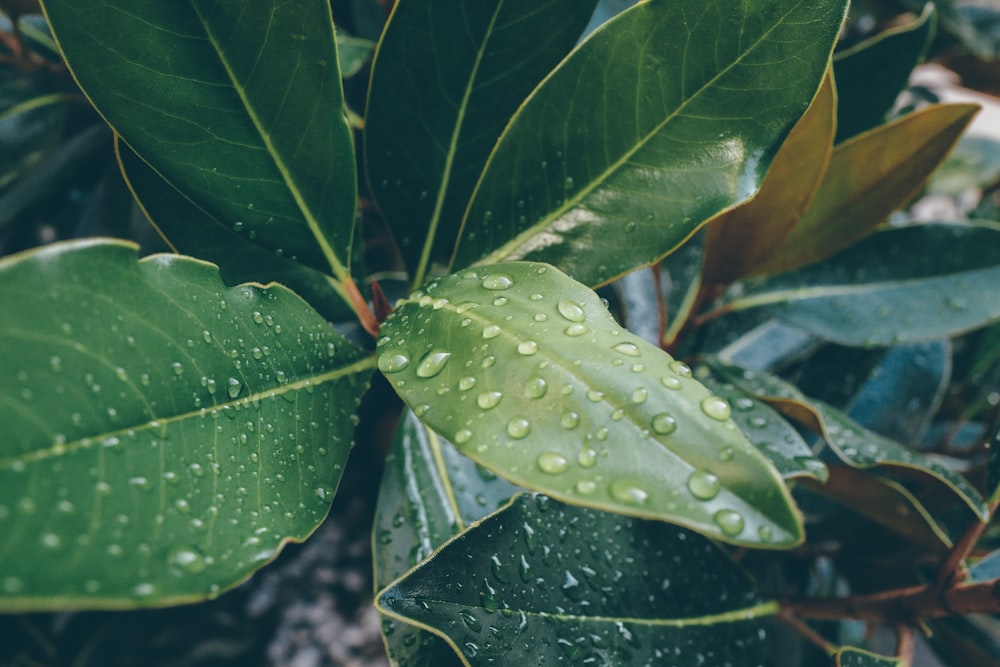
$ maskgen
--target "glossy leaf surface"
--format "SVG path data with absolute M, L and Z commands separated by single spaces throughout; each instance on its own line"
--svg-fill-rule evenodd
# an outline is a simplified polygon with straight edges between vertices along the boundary
M 423 282 L 431 262 L 446 264 L 450 259 L 464 211 L 486 159 L 507 122 L 534 87 L 576 44 L 597 0 L 410 0 L 396 4 L 378 48 L 369 95 L 365 137 L 366 164 L 371 191 L 393 232 L 417 286 Z
M 181 257 L 160 254 L 137 262 L 133 246 L 120 242 L 82 242 L 51 246 L 0 262 L 0 311 L 19 314 L 0 324 L 0 419 L 6 427 L 0 446 L 0 559 L 0 608 L 7 610 L 132 607 L 182 603 L 216 595 L 270 560 L 288 539 L 305 539 L 326 515 L 352 442 L 354 411 L 375 361 L 347 341 L 285 287 L 223 286 L 213 265 Z
M 710 284 L 726 284 L 752 273 L 758 262 L 768 256 L 777 242 L 789 233 L 808 206 L 826 171 L 833 148 L 833 140 L 837 125 L 837 92 L 834 87 L 832 74 L 828 73 L 809 109 L 796 125 L 776 155 L 756 197 L 747 203 L 721 215 L 708 226 L 705 240 L 704 281 Z
M 792 385 L 775 376 L 760 372 L 743 369 L 709 357 L 706 362 L 720 375 L 749 394 L 766 401 L 781 412 L 820 434 L 840 460 L 848 465 L 861 469 L 881 467 L 903 471 L 916 471 L 934 478 L 945 484 L 983 521 L 988 517 L 988 510 L 980 494 L 968 480 L 934 460 L 864 428 L 836 409 L 820 401 L 807 398 Z
M 468 665 L 513 664 L 633 665 L 678 664 L 756 664 L 761 661 L 766 632 L 762 620 L 777 611 L 777 604 L 761 600 L 749 579 L 714 544 L 699 535 L 659 522 L 644 521 L 562 504 L 542 496 L 521 495 L 501 511 L 474 525 L 411 573 L 379 594 L 378 603 L 382 611 L 429 629 L 446 638 Z
M 246 234 L 234 229 L 195 205 L 169 184 L 126 145 L 116 140 L 120 168 L 129 188 L 145 214 L 174 252 L 191 255 L 218 264 L 223 280 L 228 284 L 276 281 L 292 289 L 328 320 L 343 321 L 350 318 L 350 309 L 325 275 L 290 258 L 279 255 L 257 244 Z
M 771 464 L 744 438 L 730 418 L 730 406 L 695 380 L 687 366 L 618 326 L 595 293 L 548 265 L 516 261 L 436 279 L 400 303 L 383 325 L 378 347 L 378 364 L 398 393 L 424 422 L 456 444 L 463 453 L 517 484 L 570 502 L 632 515 L 672 521 L 729 542 L 777 547 L 797 542 L 801 525 L 783 483 Z
M 596 31 L 544 81 L 515 115 L 491 156 L 465 218 L 454 267 L 519 258 L 549 262 L 588 285 L 602 284 L 640 265 L 653 263 L 678 246 L 707 220 L 755 194 L 777 148 L 808 105 L 820 85 L 847 2 L 833 0 L 806 2 L 755 0 L 736 10 L 724 0 L 651 0 L 628 9 Z
M 165 180 L 226 227 L 243 232 L 261 246 L 344 278 L 353 229 L 356 188 L 352 138 L 343 111 L 343 98 L 329 3 L 323 0 L 286 3 L 275 0 L 197 0 L 181 5 L 150 0 L 106 0 L 96 12 L 90 4 L 68 0 L 47 0 L 43 3 L 54 34 L 76 79 L 102 115 L 133 150 L 156 169 Z
M 882 656 L 865 650 L 852 647 L 845 647 L 838 650 L 834 655 L 835 667 L 903 667 L 903 662 L 899 658 Z
M 982 326 L 1000 318 L 1000 292 L 995 288 L 1000 280 L 1000 225 L 929 224 L 881 231 L 824 262 L 772 278 L 750 288 L 727 306 L 734 310 L 765 306 L 772 314 L 825 339 L 848 345 L 887 345 L 925 341 L 956 335 Z
M 429 556 L 446 541 L 467 528 L 470 524 L 503 505 L 520 489 L 482 468 L 460 453 L 453 445 L 426 427 L 408 410 L 399 423 L 388 458 L 379 494 L 373 545 L 376 590 L 381 590 Z M 386 617 L 383 621 L 383 632 L 389 655 L 399 667 L 441 667 L 461 663 L 448 645 L 433 633 Z
M 907 25 L 890 29 L 836 55 L 833 64 L 837 84 L 838 102 L 837 112 L 838 116 L 837 143 L 882 124 L 897 98 L 907 85 L 912 71 L 924 58 L 935 36 L 936 12 L 933 3 L 927 3 L 919 17 Z
M 760 273 L 787 271 L 819 261 L 865 237 L 894 210 L 907 204 L 948 153 L 979 108 L 975 104 L 953 104 L 927 107 L 843 143 L 834 150 L 824 179 L 806 212 L 789 234 L 772 249 L 772 253 L 759 268 Z

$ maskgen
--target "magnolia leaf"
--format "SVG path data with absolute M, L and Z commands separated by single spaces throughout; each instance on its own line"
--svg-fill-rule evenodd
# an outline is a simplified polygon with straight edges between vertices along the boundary
M 834 663 L 835 667 L 904 667 L 903 661 L 899 658 L 882 656 L 860 649 L 852 647 L 845 647 L 838 650 L 834 655 Z
M 631 515 L 672 521 L 732 543 L 779 547 L 795 544 L 801 537 L 801 524 L 784 484 L 772 465 L 746 440 L 729 417 L 730 406 L 691 377 L 690 368 L 618 326 L 595 293 L 548 265 L 517 261 L 439 278 L 401 302 L 382 326 L 377 363 L 401 397 L 425 423 L 457 445 L 463 453 L 515 483 L 569 502 Z
M 697 534 L 660 522 L 638 520 L 559 503 L 544 496 L 520 495 L 507 507 L 474 525 L 447 544 L 416 569 L 381 592 L 377 601 L 382 612 L 431 630 L 446 640 L 462 657 L 463 663 L 474 667 L 498 664 L 646 665 L 661 664 L 757 664 L 763 662 L 766 618 L 776 613 L 778 604 L 760 599 L 748 577 L 714 544 Z
M 0 418 L 6 427 L 0 446 L 0 609 L 7 611 L 88 608 L 112 609 L 184 603 L 216 596 L 273 558 L 285 542 L 305 539 L 326 515 L 351 445 L 354 412 L 374 367 L 374 359 L 352 345 L 294 294 L 279 285 L 225 287 L 213 265 L 183 257 L 160 254 L 137 262 L 133 245 L 122 242 L 90 241 L 54 245 L 0 261 L 0 311 L 13 314 L 0 327 Z
M 853 138 L 835 148 L 823 181 L 805 213 L 789 234 L 773 247 L 770 254 L 756 269 L 756 273 L 776 273 L 809 265 L 832 255 L 866 236 L 893 211 L 907 204 L 946 156 L 980 107 L 973 104 L 932 105 Z
M 371 191 L 393 232 L 416 286 L 423 282 L 431 262 L 446 264 L 451 257 L 461 218 L 482 168 L 508 120 L 539 81 L 573 48 L 586 24 L 597 0 L 409 0 L 396 4 L 379 44 L 370 87 L 364 137 L 366 164 Z
M 936 461 L 861 426 L 838 410 L 818 400 L 807 398 L 792 385 L 775 376 L 739 368 L 715 358 L 705 358 L 705 362 L 719 375 L 749 394 L 767 402 L 781 412 L 821 435 L 839 459 L 848 465 L 860 469 L 884 468 L 901 473 L 915 473 L 933 478 L 944 484 L 983 521 L 989 518 L 989 510 L 981 495 L 967 479 Z
M 465 216 L 452 268 L 516 259 L 548 261 L 587 285 L 603 284 L 639 266 L 655 262 L 680 245 L 710 218 L 754 196 L 774 155 L 819 88 L 847 5 L 843 0 L 784 1 L 762 0 L 744 3 L 737 12 L 729 0 L 649 0 L 624 11 L 593 33 L 531 94 L 502 135 L 487 164 Z
M 356 177 L 353 141 L 344 113 L 337 50 L 328 0 L 302 0 L 292 3 L 269 0 L 195 0 L 181 4 L 147 0 L 107 0 L 98 6 L 73 0 L 44 0 L 43 5 L 55 37 L 79 86 L 122 139 L 170 184 L 211 217 L 263 247 L 346 279 L 354 224 Z
M 727 311 L 766 306 L 771 314 L 825 339 L 846 345 L 891 345 L 932 340 L 967 332 L 1000 318 L 1000 292 L 995 288 L 1000 278 L 1000 225 L 987 223 L 969 224 L 947 224 L 941 223 L 888 229 L 877 233 L 821 263 L 748 286 L 747 290 L 724 306 Z
M 373 547 L 375 588 L 380 590 L 405 574 L 453 536 L 466 529 L 468 525 L 505 504 L 520 489 L 461 455 L 452 444 L 424 426 L 411 411 L 407 411 L 399 423 L 386 463 L 376 513 Z M 409 667 L 443 667 L 447 664 L 460 664 L 449 646 L 434 634 L 388 617 L 383 619 L 383 632 L 389 655 L 397 664 Z

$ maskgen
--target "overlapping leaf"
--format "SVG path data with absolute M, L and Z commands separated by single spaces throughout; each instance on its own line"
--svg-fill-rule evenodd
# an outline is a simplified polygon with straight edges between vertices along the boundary
M 834 663 L 835 667 L 903 667 L 903 663 L 901 659 L 893 657 L 886 657 L 853 647 L 845 647 L 838 650 L 834 656 Z
M 772 314 L 828 340 L 848 345 L 886 345 L 931 340 L 970 331 L 1000 318 L 1000 293 L 996 289 L 1000 275 L 1000 225 L 986 224 L 931 224 L 884 230 L 821 263 L 791 273 L 779 275 L 753 286 L 725 306 L 731 310 L 765 306 Z
M 478 523 L 446 545 L 421 566 L 380 593 L 377 601 L 382 612 L 435 631 L 454 647 L 466 665 L 518 664 L 629 665 L 680 664 L 756 664 L 762 661 L 767 632 L 763 620 L 777 612 L 777 604 L 760 599 L 748 577 L 731 563 L 728 557 L 704 537 L 664 523 L 633 519 L 558 503 L 543 496 L 520 495 L 507 507 Z
M 978 105 L 954 104 L 927 107 L 847 141 L 834 150 L 824 179 L 805 213 L 789 234 L 773 247 L 770 255 L 757 267 L 759 273 L 774 273 L 802 267 L 828 257 L 865 237 L 893 211 L 906 205 L 948 153 L 978 109 Z
M 537 83 L 571 50 L 587 23 L 597 0 L 408 0 L 397 4 L 381 39 L 369 91 L 365 138 L 366 164 L 371 191 L 393 231 L 416 286 L 422 283 L 432 262 L 447 264 L 453 250 L 461 218 L 486 159 L 508 120 Z
M 305 538 L 326 515 L 352 442 L 354 410 L 373 370 L 374 360 L 345 340 L 299 298 L 281 286 L 224 286 L 214 266 L 187 258 L 159 255 L 138 262 L 131 244 L 97 241 L 58 245 L 6 259 L 0 265 L 0 311 L 8 314 L 0 325 L 0 410 L 5 429 L 0 445 L 0 551 L 0 608 L 5 610 L 131 607 L 181 603 L 216 595 L 271 559 L 286 540 Z
M 781 479 L 769 462 L 746 440 L 729 417 L 730 406 L 691 377 L 691 370 L 659 349 L 619 327 L 595 293 L 546 264 L 515 262 L 456 274 L 436 280 L 404 300 L 383 324 L 377 363 L 404 400 L 424 422 L 456 444 L 463 453 L 515 483 L 571 502 L 636 516 L 669 520 L 730 542 L 775 547 L 797 543 L 800 538 L 800 521 Z
M 820 84 L 847 4 L 841 1 L 789 2 L 782 0 L 755 0 L 737 10 L 724 0 L 651 0 L 627 9 L 593 34 L 538 87 L 512 120 L 489 159 L 465 218 L 453 266 L 521 259 L 550 262 L 588 285 L 602 284 L 640 265 L 652 263 L 678 246 L 708 219 L 754 195 L 781 141 L 805 110 Z
M 340 76 L 329 4 L 326 0 L 306 0 L 294 3 L 248 0 L 194 0 L 182 4 L 145 0 L 106 0 L 96 12 L 92 5 L 71 0 L 47 0 L 42 4 L 69 66 L 84 92 L 120 136 L 171 185 L 224 226 L 253 237 L 254 243 L 344 279 L 354 222 L 356 180 L 351 133 L 344 116 Z
M 408 410 L 398 426 L 386 463 L 376 514 L 374 549 L 375 588 L 380 590 L 410 570 L 470 524 L 506 503 L 519 489 L 461 455 L 453 445 L 426 427 Z M 383 622 L 383 632 L 389 654 L 398 667 L 443 667 L 447 664 L 460 664 L 449 646 L 438 637 L 417 627 L 387 617 Z

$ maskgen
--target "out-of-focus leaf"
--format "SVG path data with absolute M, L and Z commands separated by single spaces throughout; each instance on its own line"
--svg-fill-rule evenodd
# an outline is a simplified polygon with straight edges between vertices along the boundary
M 375 522 L 375 538 L 373 542 L 375 590 L 380 590 L 413 568 L 449 539 L 466 529 L 468 525 L 495 510 L 521 489 L 480 467 L 459 452 L 452 444 L 424 426 L 412 412 L 407 411 L 399 423 L 387 460 L 380 490 Z M 383 631 L 389 655 L 397 665 L 409 667 L 443 667 L 462 664 L 443 640 L 425 630 L 386 617 L 383 622 Z
M 85 94 L 124 141 L 169 183 L 210 216 L 252 238 L 256 244 L 343 279 L 347 277 L 354 222 L 356 174 L 352 135 L 344 114 L 337 52 L 328 0 L 302 0 L 292 3 L 269 0 L 196 0 L 182 4 L 145 0 L 107 0 L 97 5 L 69 0 L 44 0 L 46 15 L 71 71 Z
M 835 667 L 905 667 L 901 659 L 893 657 L 886 657 L 853 647 L 845 647 L 838 650 L 833 656 Z
M 830 256 L 866 236 L 894 210 L 906 204 L 916 193 L 948 153 L 979 108 L 971 104 L 932 105 L 848 140 L 834 149 L 825 177 L 809 207 L 789 234 L 776 244 L 771 253 L 757 268 L 758 273 L 775 273 L 805 266 Z
M 0 312 L 18 314 L 0 324 L 0 417 L 6 432 L 0 444 L 0 608 L 10 610 L 137 607 L 189 602 L 217 595 L 272 559 L 285 542 L 307 538 L 327 513 L 351 445 L 354 412 L 374 368 L 374 358 L 349 343 L 297 296 L 279 285 L 224 287 L 213 265 L 183 257 L 159 254 L 137 262 L 134 247 L 123 242 L 91 241 L 55 245 L 5 259 L 0 265 Z
M 886 437 L 902 442 L 916 443 L 921 441 L 940 405 L 951 378 L 951 343 L 945 339 L 923 343 L 890 348 L 869 375 L 868 379 L 848 409 L 849 416 L 860 424 Z
M 725 361 L 752 370 L 773 371 L 779 366 L 801 358 L 813 352 L 821 343 L 817 338 L 797 327 L 772 319 L 752 329 L 719 351 L 718 356 Z
M 691 315 L 702 286 L 702 277 L 704 252 L 705 230 L 700 230 L 660 263 L 661 285 L 665 307 L 665 328 L 663 345 L 674 345 Z
M 728 311 L 766 306 L 771 314 L 826 339 L 846 345 L 863 346 L 891 345 L 931 340 L 956 335 L 982 326 L 1000 318 L 1000 290 L 995 289 L 1000 279 L 1000 225 L 934 224 L 882 230 L 823 262 L 786 274 L 777 275 L 752 286 L 724 306 Z
M 660 330 L 660 301 L 661 297 L 659 277 L 660 273 L 652 268 L 644 268 L 628 274 L 613 284 L 624 306 L 626 317 L 624 321 L 630 331 L 652 344 L 659 345 L 661 341 Z
M 26 78 L 15 78 L 0 84 L 0 192 L 38 163 L 48 151 L 54 148 L 62 132 L 66 111 L 66 95 L 57 93 L 42 93 L 34 82 Z
M 770 404 L 781 412 L 821 435 L 839 459 L 848 465 L 859 469 L 884 468 L 888 470 L 913 471 L 929 476 L 946 485 L 982 520 L 987 520 L 989 513 L 980 493 L 963 477 L 929 457 L 924 456 L 861 426 L 836 409 L 819 401 L 805 397 L 793 386 L 777 377 L 765 373 L 739 368 L 715 358 L 706 358 L 705 362 L 719 375 L 744 391 Z
M 603 284 L 641 265 L 652 264 L 678 246 L 707 220 L 755 195 L 778 147 L 818 90 L 847 4 L 838 0 L 790 3 L 783 0 L 759 0 L 735 10 L 726 0 L 651 0 L 624 11 L 595 32 L 540 85 L 513 118 L 489 160 L 464 220 L 453 267 L 515 259 L 548 261 L 588 285 Z
M 955 37 L 976 56 L 984 60 L 994 60 L 1000 57 L 1000 8 L 991 0 L 935 0 L 935 4 L 940 14 L 940 24 L 943 29 Z M 919 12 L 925 0 L 901 0 L 901 4 Z
M 378 594 L 378 606 L 387 614 L 428 628 L 446 639 L 470 666 L 503 664 L 640 665 L 669 664 L 757 664 L 763 661 L 766 618 L 777 612 L 777 604 L 760 599 L 748 577 L 706 538 L 662 522 L 638 520 L 558 503 L 543 496 L 520 495 L 507 507 L 478 523 L 447 544 L 425 563 Z
M 969 580 L 973 582 L 982 582 L 996 580 L 1000 579 L 1000 551 L 995 551 L 980 560 L 973 566 L 969 570 Z
M 410 0 L 396 4 L 377 50 L 369 94 L 365 136 L 366 165 L 371 192 L 393 231 L 416 287 L 424 281 L 431 263 L 448 264 L 462 217 L 482 168 L 507 122 L 538 82 L 575 46 L 597 0 Z
M 956 197 L 970 188 L 985 188 L 1000 182 L 1000 142 L 985 137 L 975 136 L 966 136 L 959 140 L 954 149 L 932 178 L 928 185 L 928 194 L 940 194 Z
M 330 321 L 344 321 L 350 318 L 350 309 L 327 276 L 287 257 L 279 255 L 255 243 L 252 236 L 228 226 L 191 202 L 164 180 L 127 146 L 115 140 L 120 167 L 128 185 L 146 216 L 174 251 L 198 257 L 217 264 L 223 279 L 228 284 L 276 281 L 292 289 Z
M 729 417 L 730 405 L 692 378 L 690 368 L 618 326 L 595 293 L 550 266 L 531 262 L 513 262 L 459 273 L 435 280 L 402 302 L 383 324 L 378 347 L 379 366 L 402 398 L 424 422 L 454 443 L 463 453 L 515 483 L 572 503 L 642 517 L 672 521 L 728 542 L 774 548 L 796 543 L 800 538 L 800 520 L 783 482 L 769 462 L 746 440 Z
M 341 78 L 350 78 L 359 72 L 372 58 L 375 47 L 375 42 L 345 34 L 342 30 L 338 30 L 336 35 Z
M 752 398 L 731 384 L 714 379 L 700 368 L 697 374 L 698 379 L 715 394 L 725 399 L 733 407 L 732 418 L 747 438 L 775 467 L 783 478 L 811 477 L 821 482 L 826 482 L 828 471 L 826 465 L 816 457 L 799 432 L 775 410 L 763 402 Z
M 912 71 L 924 58 L 934 38 L 936 25 L 935 4 L 928 2 L 918 18 L 907 25 L 893 28 L 836 55 L 833 62 L 838 94 L 836 143 L 840 143 L 856 135 L 882 124 L 901 92 L 905 89 Z
M 982 617 L 954 617 L 948 618 L 931 619 L 927 622 L 931 632 L 928 639 L 935 652 L 951 666 L 960 667 L 1000 667 L 1000 644 L 997 624 Z
M 756 198 L 720 216 L 708 225 L 705 242 L 704 281 L 709 284 L 725 285 L 752 273 L 757 263 L 767 257 L 776 243 L 789 233 L 808 206 L 826 171 L 833 148 L 833 140 L 837 125 L 837 92 L 834 87 L 832 72 L 828 73 L 808 111 L 800 119 L 775 157 Z

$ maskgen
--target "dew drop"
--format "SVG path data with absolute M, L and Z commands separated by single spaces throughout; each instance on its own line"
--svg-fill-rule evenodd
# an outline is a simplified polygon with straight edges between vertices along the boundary
M 770 542 L 773 538 L 773 532 L 770 526 L 765 525 L 761 525 L 758 529 L 758 534 L 760 538 L 763 542 Z
M 532 356 L 538 352 L 538 345 L 535 341 L 529 340 L 518 343 L 517 348 L 518 353 L 524 356 Z
M 472 435 L 471 431 L 467 429 L 462 429 L 455 433 L 454 440 L 455 444 L 463 444 L 467 442 L 471 439 Z
M 156 590 L 155 585 L 147 582 L 148 583 L 140 583 L 133 587 L 133 593 L 139 597 L 147 597 L 154 594 Z
M 632 402 L 638 404 L 644 403 L 648 398 L 648 391 L 646 388 L 640 387 L 634 390 L 632 394 Z
M 576 483 L 576 488 L 577 492 L 583 495 L 588 495 L 594 492 L 597 487 L 596 483 L 590 480 L 581 480 Z
M 179 376 L 183 374 L 183 365 L 179 362 L 173 362 L 171 365 L 174 375 Z
M 418 417 L 422 417 L 427 414 L 430 409 L 430 405 L 426 403 L 416 405 L 413 409 L 413 413 Z
M 713 515 L 713 520 L 723 533 L 732 537 L 739 535 L 743 531 L 745 524 L 743 516 L 734 510 L 724 509 L 717 512 Z
M 426 354 L 416 369 L 417 376 L 423 378 L 430 378 L 439 374 L 444 368 L 452 353 L 441 351 L 433 351 Z
M 529 420 L 523 417 L 513 417 L 508 423 L 506 429 L 509 436 L 515 439 L 523 439 L 530 433 L 531 427 Z
M 573 324 L 564 329 L 564 334 L 570 337 L 578 337 L 588 332 L 588 330 L 586 326 L 582 324 Z
M 533 376 L 526 382 L 524 393 L 527 398 L 537 399 L 542 397 L 546 394 L 548 387 L 547 383 L 542 377 Z
M 460 379 L 458 384 L 458 388 L 462 391 L 467 391 L 473 388 L 477 383 L 477 379 L 471 376 L 467 376 Z
M 603 392 L 596 390 L 587 390 L 586 398 L 592 402 L 600 402 L 604 397 Z
M 547 474 L 557 475 L 562 473 L 569 469 L 569 462 L 565 457 L 558 453 L 552 452 L 544 452 L 538 456 L 537 461 L 538 466 L 541 471 Z
M 682 386 L 680 381 L 676 377 L 666 376 L 661 378 L 661 384 L 665 387 L 672 390 L 679 390 Z
M 692 496 L 699 500 L 710 500 L 716 497 L 720 490 L 720 481 L 715 475 L 707 471 L 701 470 L 695 470 L 689 477 L 687 483 L 687 487 Z
M 668 435 L 674 432 L 677 428 L 677 423 L 674 417 L 667 413 L 659 413 L 652 418 L 651 425 L 653 431 L 661 435 Z
M 484 339 L 491 339 L 499 336 L 502 331 L 500 327 L 496 325 L 487 325 L 483 330 L 483 335 L 482 333 Z
M 609 488 L 610 495 L 616 500 L 626 505 L 639 506 L 644 505 L 648 499 L 648 492 L 635 484 L 626 480 L 617 480 L 612 482 Z
M 242 389 L 242 383 L 238 379 L 230 377 L 227 381 L 227 390 L 229 397 L 234 399 L 238 397 Z
M 626 356 L 637 357 L 641 354 L 639 349 L 635 344 L 626 342 L 616 344 L 612 349 Z
M 557 303 L 557 308 L 560 314 L 568 321 L 576 323 L 580 323 L 586 321 L 586 314 L 582 307 L 578 304 L 572 301 L 566 299 L 562 299 Z
M 378 369 L 385 373 L 393 373 L 401 371 L 408 367 L 410 361 L 408 357 L 402 354 L 387 354 L 379 356 L 377 363 Z
M 564 189 L 571 190 L 574 186 L 574 180 L 571 176 L 567 176 L 564 181 Z
M 564 429 L 571 430 L 577 428 L 581 422 L 578 413 L 571 411 L 565 411 L 560 418 L 560 423 Z
M 508 301 L 507 297 L 502 296 L 498 296 L 493 299 L 493 305 L 498 307 L 502 306 L 507 305 Z
M 509 277 L 502 274 L 493 274 L 484 278 L 482 282 L 482 287 L 488 290 L 498 291 L 508 289 L 514 285 L 514 283 Z
M 487 391 L 489 392 L 484 392 L 478 395 L 477 400 L 477 404 L 481 409 L 486 410 L 492 409 L 498 405 L 502 399 L 503 395 L 502 392 L 496 391 Z
M 487 355 L 482 359 L 481 366 L 484 368 L 489 368 L 495 365 L 496 361 L 496 357 L 493 355 Z
M 713 395 L 705 398 L 701 401 L 700 406 L 703 413 L 707 416 L 718 421 L 726 421 L 730 416 L 730 405 L 723 399 Z
M 735 400 L 733 407 L 738 411 L 745 412 L 753 409 L 754 405 L 754 401 L 747 397 L 741 397 Z
M 207 564 L 205 558 L 200 554 L 192 549 L 184 548 L 178 548 L 171 553 L 169 559 L 171 564 L 179 568 L 183 571 L 189 574 L 197 574 L 203 572 L 206 568 Z
M 679 376 L 686 378 L 692 377 L 692 372 L 689 366 L 685 363 L 681 361 L 676 360 L 669 363 L 669 368 Z
M 459 614 L 466 626 L 474 632 L 480 632 L 482 628 L 481 624 L 477 618 L 472 614 L 466 611 L 460 611 Z
M 585 448 L 578 454 L 577 461 L 580 466 L 584 468 L 593 468 L 597 461 L 597 452 L 590 448 Z

